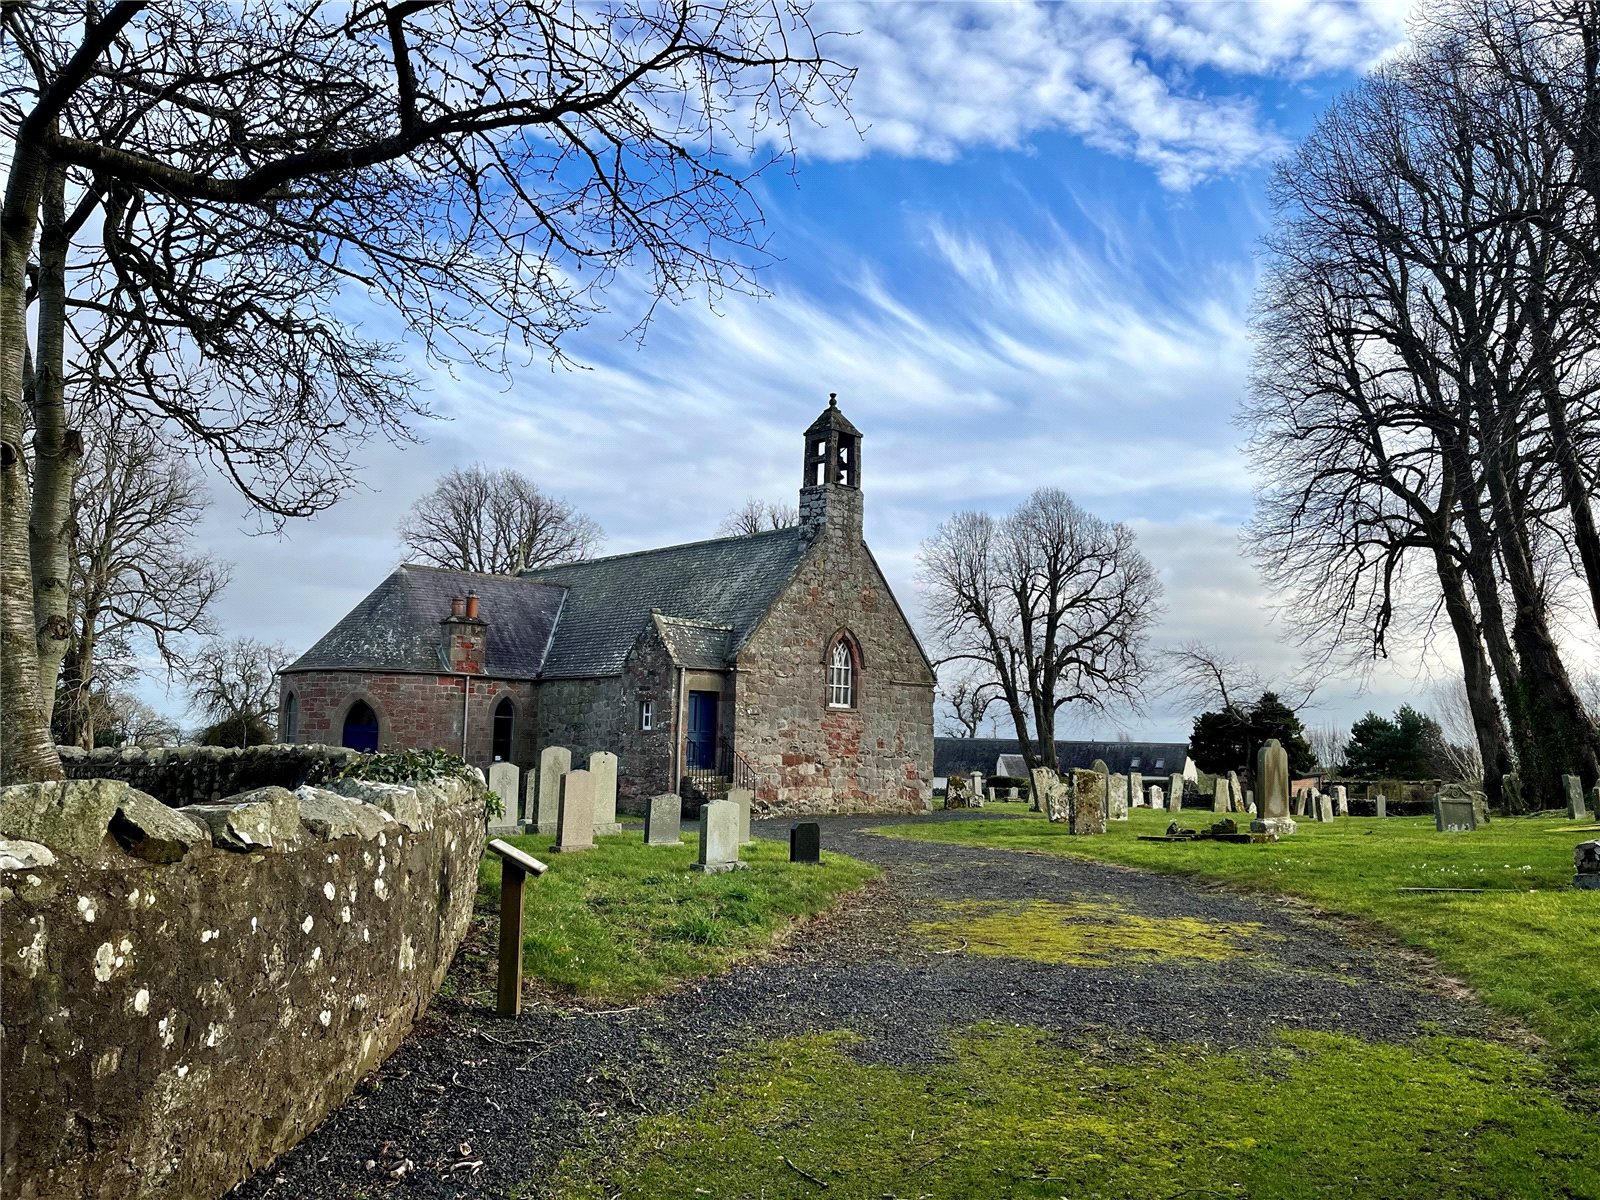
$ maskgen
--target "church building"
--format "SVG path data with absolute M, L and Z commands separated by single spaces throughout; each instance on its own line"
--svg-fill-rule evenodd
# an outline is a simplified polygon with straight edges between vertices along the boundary
M 754 790 L 758 809 L 772 813 L 920 811 L 931 801 L 934 670 L 863 537 L 862 436 L 832 399 L 805 434 L 798 524 L 794 527 L 538 568 L 511 577 L 403 564 L 280 676 L 280 738 L 290 742 L 340 744 L 360 749 L 445 748 L 481 766 L 502 759 L 529 770 L 545 745 L 567 746 L 577 766 L 596 750 L 618 754 L 619 804 L 640 813 L 651 795 L 673 791 L 693 800 L 736 786 Z

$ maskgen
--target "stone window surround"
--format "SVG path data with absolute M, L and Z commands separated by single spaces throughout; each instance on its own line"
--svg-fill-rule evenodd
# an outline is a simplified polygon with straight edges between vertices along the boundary
M 281 741 L 287 744 L 295 744 L 298 734 L 299 704 L 297 692 L 292 687 L 285 690 L 280 717 Z
M 359 702 L 365 702 L 378 720 L 378 745 L 381 750 L 392 728 L 376 698 L 363 687 L 347 696 L 342 706 L 338 709 L 336 718 L 330 725 L 329 736 L 340 740 L 334 744 L 342 744 L 344 726 L 354 706 Z
M 488 710 L 490 718 L 490 756 L 493 761 L 502 761 L 500 757 L 494 754 L 501 704 L 510 705 L 510 731 L 507 738 L 508 754 L 504 757 L 503 761 L 512 761 L 515 756 L 516 740 L 522 718 L 519 706 L 516 699 L 509 690 L 498 690 L 489 697 Z
M 847 627 L 840 627 L 829 639 L 822 659 L 823 671 L 823 698 L 827 710 L 837 712 L 854 711 L 860 707 L 864 660 L 860 645 L 854 634 Z M 843 645 L 849 656 L 848 694 L 850 703 L 838 704 L 833 702 L 832 664 L 837 648 Z

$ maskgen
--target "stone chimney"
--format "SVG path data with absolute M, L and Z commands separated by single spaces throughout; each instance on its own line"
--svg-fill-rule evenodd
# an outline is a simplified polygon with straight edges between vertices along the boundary
M 478 616 L 478 596 L 470 592 L 465 598 L 457 596 L 451 598 L 451 612 L 441 620 L 441 651 L 450 671 L 465 674 L 481 674 L 485 671 L 486 623 Z
M 863 531 L 863 502 L 861 488 L 861 434 L 838 408 L 836 394 L 830 394 L 828 407 L 807 429 L 804 436 L 804 472 L 799 503 L 799 521 L 802 534 L 807 540 L 838 536 L 860 543 Z

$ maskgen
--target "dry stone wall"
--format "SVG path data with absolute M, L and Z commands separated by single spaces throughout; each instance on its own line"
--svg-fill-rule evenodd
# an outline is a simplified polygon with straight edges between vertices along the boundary
M 305 784 L 322 785 L 335 778 L 359 753 L 337 746 L 303 745 L 269 745 L 242 749 L 200 746 L 148 749 L 136 748 L 104 748 L 88 751 L 73 747 L 58 748 L 68 779 L 113 779 L 122 781 L 170 806 L 212 802 L 259 787 L 276 786 L 293 789 Z
M 415 787 L 346 781 L 327 789 L 266 786 L 221 803 L 170 808 L 122 781 L 72 781 L 0 789 L 0 994 L 7 1108 L 0 1151 L 0 1194 L 24 1200 L 139 1197 L 198 1199 L 219 1196 L 300 1139 L 397 1046 L 436 991 L 469 923 L 483 841 L 485 790 L 480 780 L 452 779 Z

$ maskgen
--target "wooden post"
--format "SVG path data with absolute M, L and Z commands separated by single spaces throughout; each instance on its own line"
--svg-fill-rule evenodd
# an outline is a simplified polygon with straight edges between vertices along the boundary
M 520 1014 L 521 1000 L 524 900 L 524 884 L 528 875 L 540 876 L 548 869 L 545 864 L 499 838 L 488 843 L 488 849 L 502 859 L 502 876 L 500 894 L 500 922 L 498 959 L 497 1016 L 516 1017 Z

